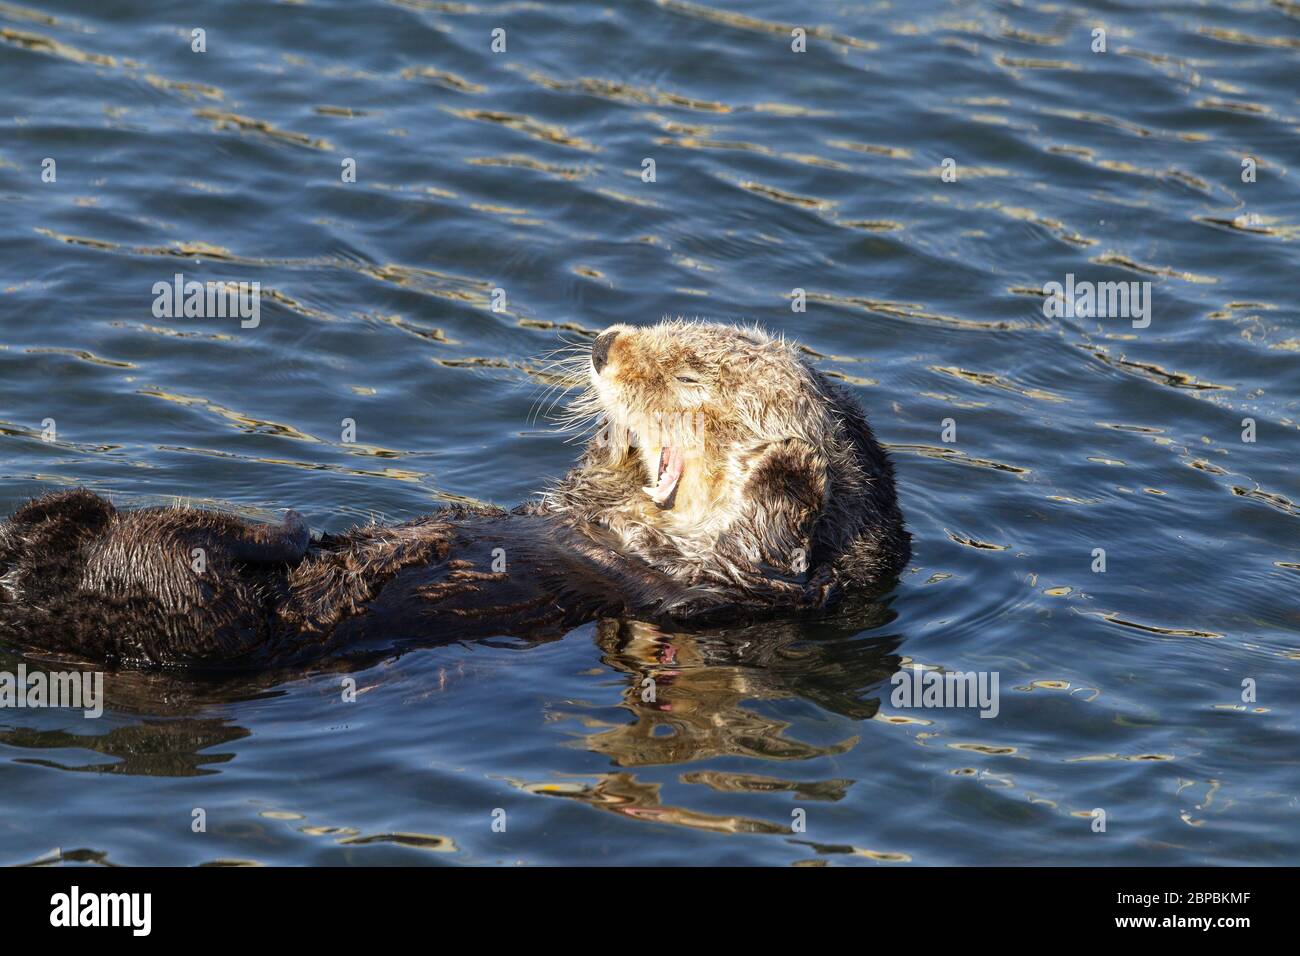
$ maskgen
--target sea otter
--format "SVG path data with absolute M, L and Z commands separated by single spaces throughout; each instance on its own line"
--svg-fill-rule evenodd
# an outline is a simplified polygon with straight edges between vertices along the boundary
M 642 327 L 614 325 L 564 363 L 564 385 L 578 389 L 570 418 L 596 429 L 574 468 L 538 498 L 512 510 L 455 505 L 392 527 L 366 526 L 313 539 L 303 519 L 292 510 L 277 527 L 210 510 L 163 508 L 122 511 L 86 489 L 53 493 L 29 502 L 0 527 L 0 641 L 25 651 L 116 666 L 236 669 L 299 664 L 385 642 L 555 633 L 601 617 L 619 615 L 678 626 L 827 608 L 846 592 L 881 589 L 909 558 L 909 540 L 897 502 L 892 466 L 855 399 L 809 365 L 798 345 L 757 329 L 678 320 Z

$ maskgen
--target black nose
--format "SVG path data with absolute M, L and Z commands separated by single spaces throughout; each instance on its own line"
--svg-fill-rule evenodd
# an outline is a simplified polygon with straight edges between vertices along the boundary
M 607 364 L 609 352 L 612 344 L 617 335 L 617 331 L 607 331 L 598 336 L 593 344 L 591 352 L 591 361 L 594 369 L 598 375 Z

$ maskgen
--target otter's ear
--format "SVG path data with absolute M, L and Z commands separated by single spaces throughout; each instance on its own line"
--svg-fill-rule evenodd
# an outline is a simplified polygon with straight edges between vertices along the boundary
M 827 488 L 827 462 L 814 447 L 797 438 L 765 445 L 751 461 L 744 487 L 744 497 L 750 510 L 746 517 L 762 562 L 789 575 L 800 577 L 812 566 L 811 544 L 812 530 L 825 505 Z

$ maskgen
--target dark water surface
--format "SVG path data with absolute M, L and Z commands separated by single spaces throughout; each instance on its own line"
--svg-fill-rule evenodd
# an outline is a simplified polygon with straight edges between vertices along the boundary
M 123 864 L 271 863 L 1300 864 L 1300 537 L 1297 240 L 1300 236 L 1300 5 L 1293 2 L 957 3 L 480 3 L 395 2 L 3 3 L 0 20 L 0 511 L 46 489 L 85 484 L 128 506 L 183 498 L 266 517 L 289 505 L 329 531 L 372 516 L 398 521 L 455 498 L 515 504 L 568 467 L 576 448 L 531 419 L 544 352 L 615 322 L 649 323 L 667 314 L 755 320 L 796 337 L 857 391 L 895 457 L 916 555 L 883 605 L 831 621 L 676 635 L 613 621 L 534 647 L 513 639 L 419 649 L 353 674 L 361 693 L 345 704 L 337 672 L 220 686 L 147 675 L 108 675 L 109 711 L 98 721 L 64 710 L 0 710 L 0 864 L 64 858 Z M 906 663 L 1000 674 L 1001 713 L 895 708 L 888 677 Z M 185 278 L 262 283 L 262 322 L 153 316 L 154 282 Z M 1043 283 L 1150 281 L 1151 322 L 1044 315 Z M 808 27 L 807 53 L 791 52 L 791 27 Z M 658 680 L 658 702 L 641 702 L 643 677 Z M 1107 52 L 1091 51 L 1093 26 L 1107 29 Z M 191 52 L 192 28 L 206 29 L 207 53 Z M 343 159 L 356 159 L 357 183 L 340 182 Z M 506 29 L 507 52 L 490 52 L 495 27 Z M 806 289 L 807 312 L 791 311 L 792 289 Z

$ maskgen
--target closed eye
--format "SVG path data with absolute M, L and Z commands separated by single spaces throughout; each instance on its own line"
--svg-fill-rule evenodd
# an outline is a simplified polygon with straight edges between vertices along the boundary
M 698 380 L 689 376 L 677 376 L 677 381 L 684 384 L 699 384 Z

